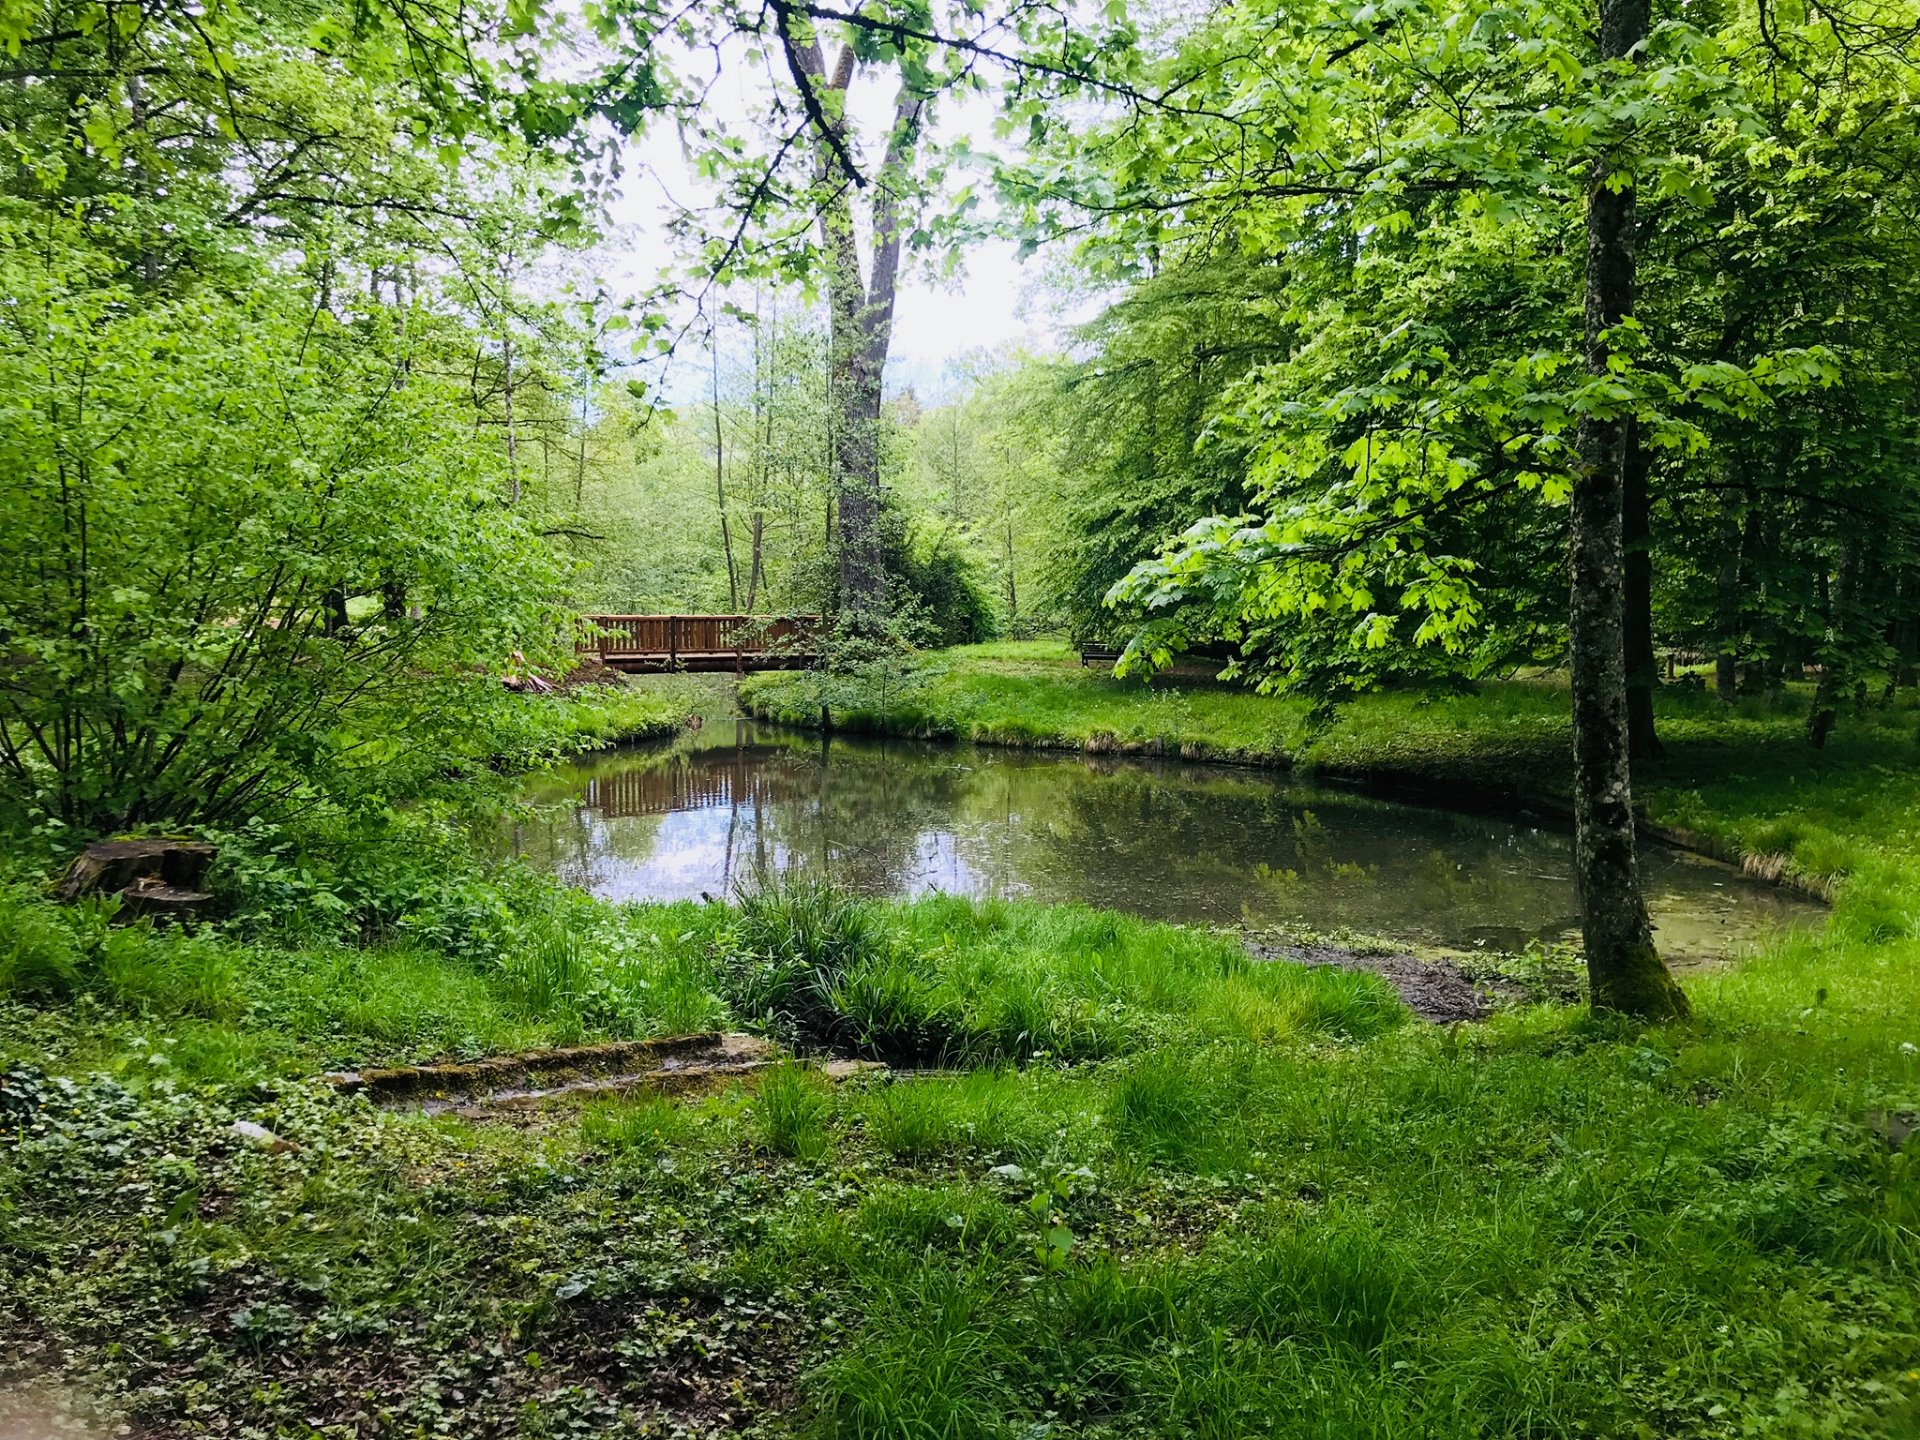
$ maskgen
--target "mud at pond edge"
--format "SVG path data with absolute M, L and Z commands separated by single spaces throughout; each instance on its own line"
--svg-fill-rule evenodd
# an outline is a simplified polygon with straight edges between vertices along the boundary
M 1526 985 L 1500 977 L 1470 975 L 1458 963 L 1442 957 L 1424 958 L 1405 951 L 1386 950 L 1372 951 L 1317 941 L 1292 941 L 1270 936 L 1246 936 L 1246 950 L 1257 959 L 1285 961 L 1312 967 L 1334 967 L 1375 974 L 1388 982 L 1417 1019 L 1438 1025 L 1482 1020 L 1501 1005 L 1538 998 Z

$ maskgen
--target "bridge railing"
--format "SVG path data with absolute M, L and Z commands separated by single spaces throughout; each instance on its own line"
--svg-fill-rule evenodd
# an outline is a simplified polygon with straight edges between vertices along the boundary
M 820 628 L 819 616 L 677 615 L 600 614 L 584 616 L 577 649 L 605 660 L 613 658 L 655 659 L 671 664 L 685 658 L 713 659 L 730 656 L 809 655 L 816 651 Z

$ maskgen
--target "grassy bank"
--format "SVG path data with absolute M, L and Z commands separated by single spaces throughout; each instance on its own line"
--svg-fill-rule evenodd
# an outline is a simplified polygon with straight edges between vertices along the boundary
M 153 932 L 52 903 L 24 860 L 0 892 L 0 1415 L 62 1413 L 65 1433 L 344 1435 L 1275 1436 L 1906 1436 L 1920 1433 L 1920 1170 L 1904 1131 L 1920 1106 L 1920 940 L 1905 710 L 1851 724 L 1817 763 L 1805 760 L 1785 714 L 1699 710 L 1697 735 L 1672 717 L 1664 812 L 1852 874 L 1827 933 L 1788 938 L 1734 971 L 1689 977 L 1695 1026 L 1636 1034 L 1542 1005 L 1448 1032 L 1413 1023 L 1374 977 L 1251 961 L 1233 939 L 1085 910 L 937 899 L 882 905 L 798 890 L 737 905 L 611 906 L 471 857 L 454 822 L 425 810 L 227 837 L 218 876 L 232 918 L 195 936 Z M 1469 730 L 1530 755 L 1554 739 L 1553 693 L 1517 688 L 1429 707 L 1391 698 L 1313 736 L 1291 707 L 1215 690 L 1128 691 L 1036 650 L 950 656 L 916 701 L 926 716 L 990 718 L 993 666 L 1008 669 L 1060 729 L 1143 740 L 1274 731 L 1272 758 L 1434 745 Z M 312 1081 L 318 1071 L 710 1028 L 756 1029 L 798 1053 L 872 1056 L 895 1068 L 835 1085 L 796 1065 L 681 1100 L 638 1096 L 464 1118 L 382 1110 Z
M 584 684 L 559 694 L 514 696 L 507 699 L 501 727 L 505 738 L 494 746 L 509 761 L 520 765 L 535 764 L 549 756 L 665 738 L 677 730 L 689 712 L 712 703 L 708 688 L 686 682 L 684 677 L 632 677 L 616 684 Z
M 1371 977 L 1250 962 L 1231 941 L 1094 912 L 942 900 L 874 906 L 795 896 L 754 906 L 608 907 L 539 890 L 492 892 L 517 923 L 491 942 L 399 938 L 370 946 L 109 931 L 16 887 L 10 894 L 11 990 L 0 1010 L 0 1364 L 9 1399 L 136 1421 L 145 1433 L 468 1434 L 1167 1435 L 1908 1435 L 1920 1421 L 1920 1179 L 1886 1134 L 1920 1099 L 1915 944 L 1798 940 L 1732 974 L 1695 980 L 1696 1032 L 1608 1033 L 1571 1010 L 1521 1010 L 1457 1034 L 1412 1025 Z M 478 1121 L 382 1112 L 299 1079 L 322 1068 L 709 1026 L 763 1028 L 802 1048 L 947 1062 L 947 1073 L 872 1077 L 835 1087 L 795 1069 L 693 1100 L 628 1099 Z M 297 1148 L 267 1147 L 233 1129 L 259 1124 Z

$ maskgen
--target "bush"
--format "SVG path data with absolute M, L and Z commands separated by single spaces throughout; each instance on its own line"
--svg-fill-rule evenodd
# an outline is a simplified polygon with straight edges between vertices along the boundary
M 344 324 L 281 270 L 261 264 L 228 290 L 206 286 L 158 300 L 127 282 L 121 258 L 95 246 L 83 222 L 36 210 L 0 207 L 0 284 L 19 320 L 0 335 L 0 608 L 1 726 L 19 743 L 0 748 L 0 800 L 31 804 L 69 823 L 107 830 L 166 821 L 237 821 L 293 793 L 392 764 L 411 771 L 464 751 L 478 714 L 500 697 L 491 674 L 511 650 L 560 633 L 555 562 L 529 520 L 494 503 L 493 447 L 474 444 L 470 399 L 439 359 L 462 338 L 444 322 L 392 329 Z
M 900 564 L 902 582 L 919 602 L 931 644 L 941 647 L 976 643 L 995 638 L 1001 630 L 999 613 L 977 561 L 944 530 L 919 543 L 906 548 Z

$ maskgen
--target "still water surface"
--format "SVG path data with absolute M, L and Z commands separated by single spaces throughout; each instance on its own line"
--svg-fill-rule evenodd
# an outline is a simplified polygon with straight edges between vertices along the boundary
M 1174 921 L 1355 931 L 1453 947 L 1521 948 L 1530 940 L 1572 940 L 1578 931 L 1567 835 L 1551 828 L 1394 802 L 1269 772 L 1166 762 L 821 736 L 727 719 L 667 746 L 608 752 L 538 779 L 525 797 L 541 808 L 505 838 L 513 850 L 572 884 L 613 900 L 719 897 L 763 874 L 821 874 L 872 896 L 909 896 L 935 891 L 1091 904 Z M 1658 942 L 1673 960 L 1727 959 L 1784 924 L 1819 924 L 1824 911 L 1715 863 L 1652 845 L 1643 854 Z

